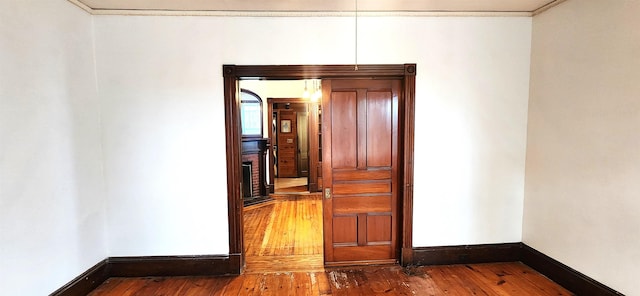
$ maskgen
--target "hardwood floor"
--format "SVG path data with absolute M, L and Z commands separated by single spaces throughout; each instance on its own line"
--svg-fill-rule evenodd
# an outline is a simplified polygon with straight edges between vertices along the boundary
M 94 296 L 149 295 L 312 295 L 547 295 L 574 295 L 520 262 L 460 265 L 412 267 L 404 268 L 396 265 L 332 268 L 324 269 L 322 253 L 321 195 L 314 194 L 309 196 L 276 195 L 274 201 L 264 205 L 245 208 L 246 271 L 240 276 L 197 277 L 110 278 L 89 295 Z
M 214 277 L 114 278 L 108 280 L 91 294 L 91 296 L 154 295 L 336 295 L 546 295 L 574 295 L 521 263 L 514 263 L 501 263 L 403 268 L 396 266 L 328 269 L 324 272 L 293 272 L 244 274 L 240 276 Z
M 261 206 L 244 208 L 245 257 L 246 263 L 245 273 L 279 272 L 292 271 L 323 271 L 322 220 L 322 202 L 320 193 L 303 195 L 273 195 L 274 202 Z

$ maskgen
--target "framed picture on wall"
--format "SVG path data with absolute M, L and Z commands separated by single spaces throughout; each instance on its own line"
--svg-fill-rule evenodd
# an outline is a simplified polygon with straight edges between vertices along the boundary
M 284 133 L 291 133 L 291 120 L 281 120 L 281 132 Z

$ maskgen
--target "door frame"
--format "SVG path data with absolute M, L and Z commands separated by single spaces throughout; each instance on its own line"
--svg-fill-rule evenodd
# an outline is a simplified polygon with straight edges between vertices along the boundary
M 239 80 L 259 79 L 268 80 L 327 79 L 331 78 L 370 79 L 389 78 L 402 80 L 402 89 L 399 110 L 399 150 L 401 155 L 399 161 L 399 192 L 402 202 L 401 206 L 400 259 L 402 265 L 410 264 L 413 259 L 412 240 L 413 226 L 413 192 L 415 117 L 415 86 L 416 64 L 394 64 L 392 65 L 358 65 L 357 68 L 351 65 L 223 65 L 225 122 L 227 185 L 229 232 L 229 256 L 239 259 L 240 272 L 244 266 L 243 218 L 241 149 L 240 100 Z

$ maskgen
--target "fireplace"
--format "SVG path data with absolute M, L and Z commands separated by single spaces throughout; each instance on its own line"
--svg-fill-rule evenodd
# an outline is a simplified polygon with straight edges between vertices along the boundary
M 242 162 L 243 189 L 243 196 L 244 198 L 251 197 L 253 196 L 253 192 L 252 188 L 255 186 L 253 186 L 252 169 L 252 162 Z
M 267 196 L 266 167 L 266 152 L 269 144 L 268 139 L 260 138 L 250 138 L 242 140 L 242 157 L 243 189 L 243 197 L 247 198 Z

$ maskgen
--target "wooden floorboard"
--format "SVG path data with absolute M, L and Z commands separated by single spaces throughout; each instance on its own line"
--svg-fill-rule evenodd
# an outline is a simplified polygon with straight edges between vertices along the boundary
M 274 201 L 262 206 L 253 206 L 244 210 L 244 217 L 245 267 L 245 273 L 254 273 L 298 271 L 323 271 L 322 220 L 322 202 L 320 194 L 292 195 L 273 195 Z
M 321 195 L 315 194 L 274 196 L 274 201 L 263 205 L 246 208 L 244 212 L 246 259 L 246 270 L 241 276 L 199 277 L 110 278 L 89 295 L 92 296 L 155 295 L 199 295 L 377 295 L 574 295 L 520 262 L 479 264 L 411 267 L 404 268 L 396 265 L 331 268 L 323 268 Z
M 394 266 L 375 266 L 327 269 L 323 272 L 306 272 L 256 273 L 222 277 L 165 277 L 143 278 L 111 278 L 93 292 L 89 296 L 142 295 L 317 295 L 574 295 L 520 262 L 415 267 L 410 269 Z

